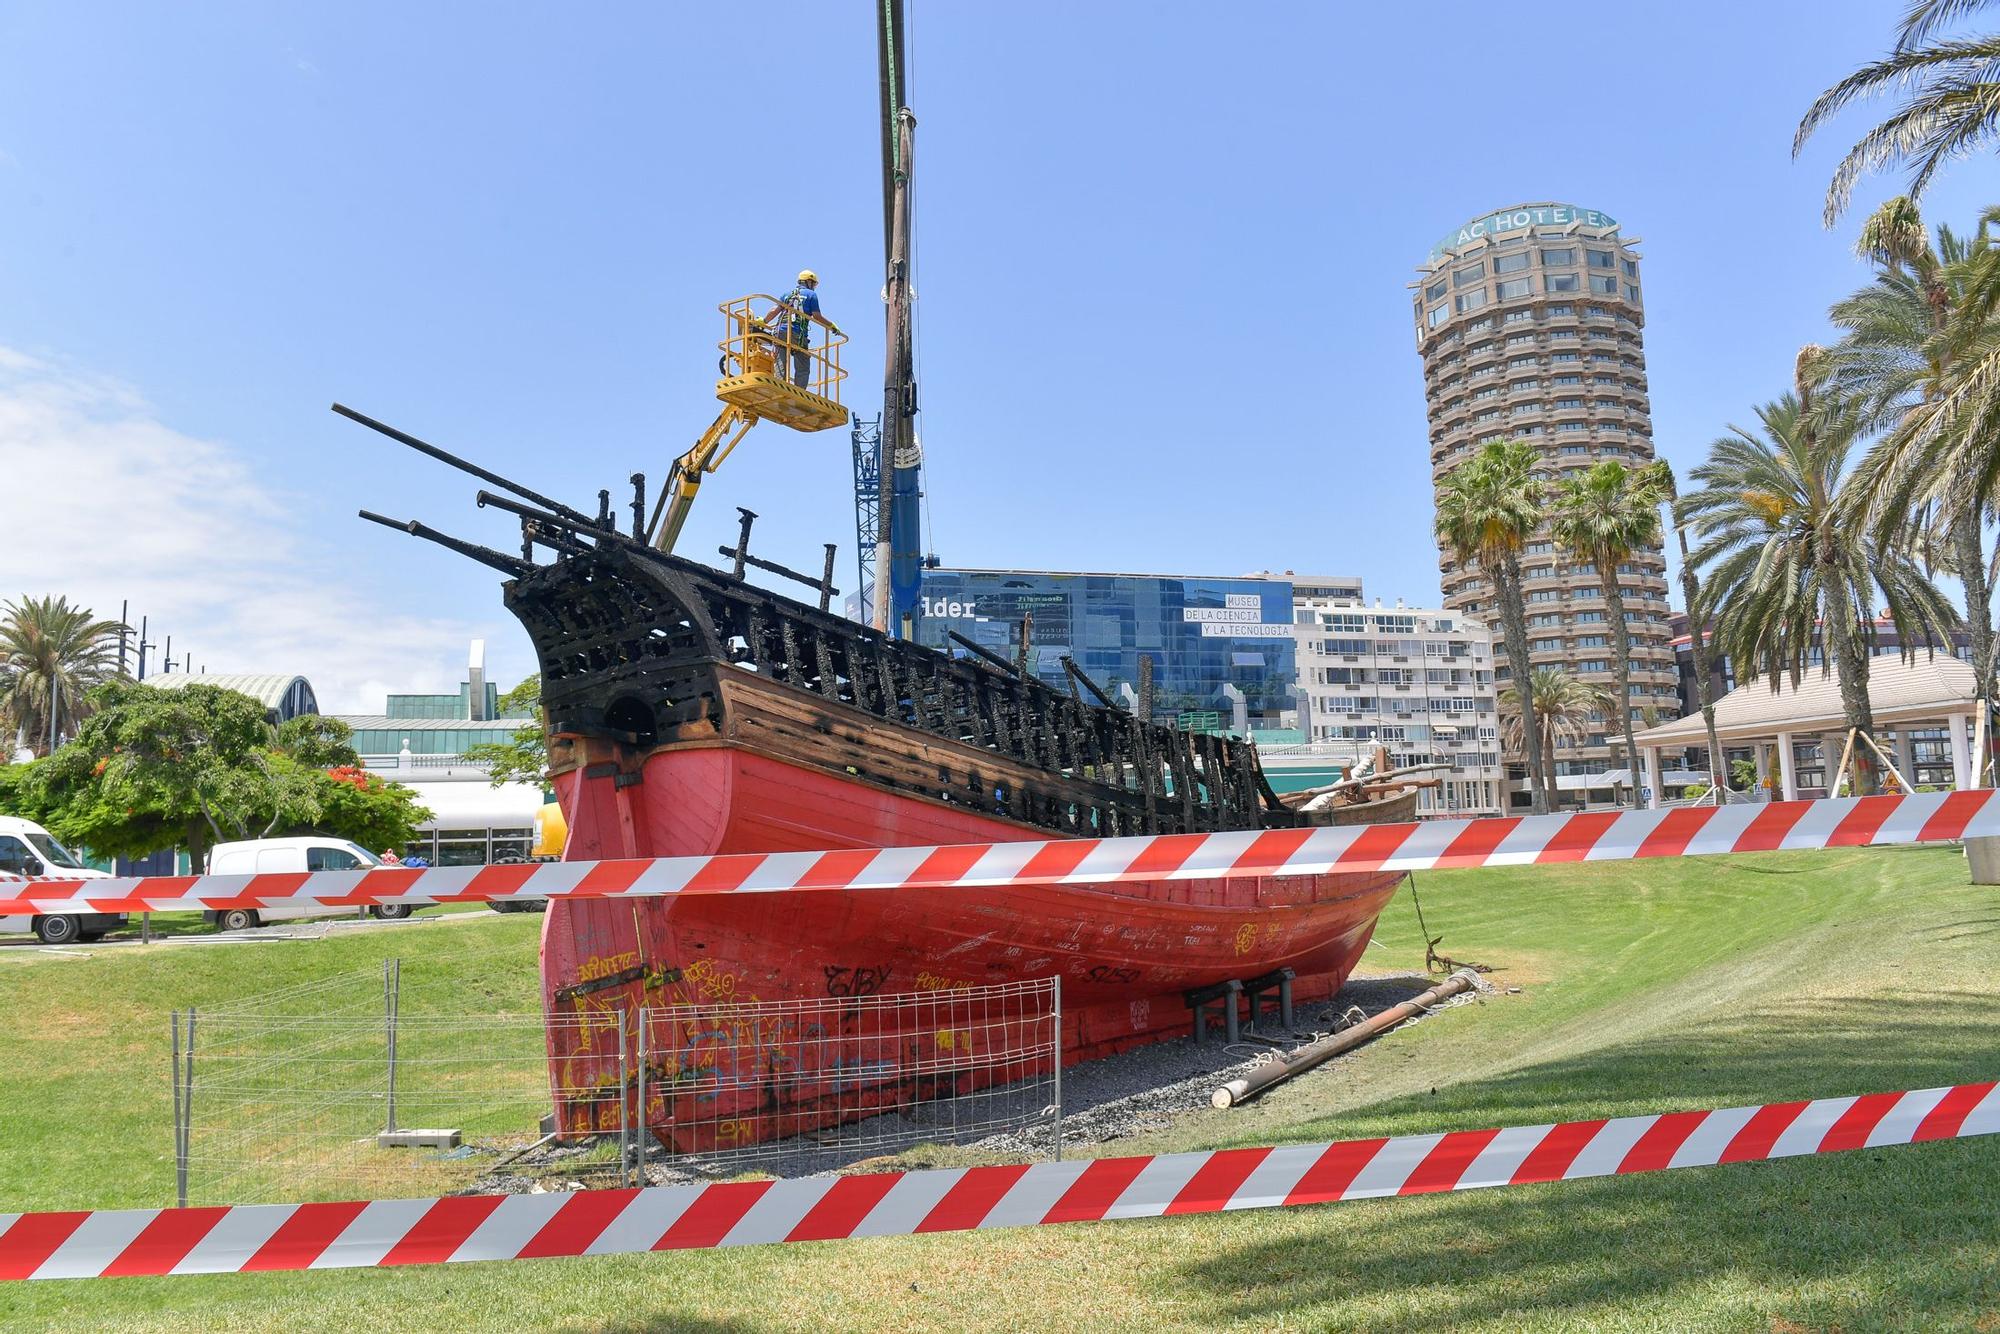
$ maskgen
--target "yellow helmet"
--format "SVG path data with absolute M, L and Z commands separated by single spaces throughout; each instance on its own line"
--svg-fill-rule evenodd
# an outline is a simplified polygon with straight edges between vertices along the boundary
M 804 269 L 799 272 L 797 281 L 802 284 L 817 284 L 818 278 L 817 273 L 810 269 Z

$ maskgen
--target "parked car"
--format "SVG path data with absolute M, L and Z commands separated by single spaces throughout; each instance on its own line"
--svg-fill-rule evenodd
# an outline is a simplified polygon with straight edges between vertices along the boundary
M 80 859 L 35 822 L 0 815 L 0 874 L 35 876 L 53 875 L 83 879 L 109 878 L 108 873 L 85 867 Z M 121 913 L 80 913 L 76 914 L 0 915 L 0 933 L 31 931 L 45 943 L 59 944 L 100 939 L 107 931 L 125 925 L 128 916 Z
M 307 872 L 373 869 L 381 864 L 375 856 L 351 841 L 322 836 L 298 836 L 219 843 L 211 850 L 206 871 L 212 875 L 289 874 Z M 315 906 L 273 909 L 241 908 L 205 911 L 204 918 L 225 930 L 251 929 L 266 922 L 353 914 L 356 909 L 339 906 Z M 411 904 L 376 905 L 366 910 L 374 917 L 386 919 L 406 918 L 414 911 Z

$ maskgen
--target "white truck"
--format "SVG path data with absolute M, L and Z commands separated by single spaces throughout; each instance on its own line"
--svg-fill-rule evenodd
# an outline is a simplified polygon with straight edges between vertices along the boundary
M 382 863 L 365 849 L 351 841 L 323 836 L 301 836 L 219 843 L 211 850 L 206 870 L 212 875 L 249 875 L 373 869 Z M 225 930 L 250 929 L 269 921 L 356 914 L 353 907 L 330 906 L 301 908 L 209 910 L 203 917 Z M 413 909 L 409 904 L 389 904 L 370 907 L 367 913 L 378 918 L 395 919 L 408 917 Z
M 54 876 L 79 879 L 109 878 L 106 872 L 90 869 L 40 825 L 24 819 L 0 816 L 0 876 Z M 76 913 L 72 914 L 0 915 L 0 933 L 32 932 L 47 944 L 63 944 L 100 939 L 109 930 L 125 925 L 128 916 L 121 913 Z

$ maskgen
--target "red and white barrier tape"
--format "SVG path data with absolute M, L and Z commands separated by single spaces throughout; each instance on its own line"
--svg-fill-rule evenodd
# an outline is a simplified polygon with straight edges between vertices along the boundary
M 0 913 L 126 912 L 629 896 L 812 889 L 954 888 L 1032 883 L 1076 883 L 1436 869 L 1945 841 L 2000 834 L 2000 802 L 1991 788 L 1958 792 L 1707 807 L 1296 829 L 793 853 L 742 854 L 585 862 L 227 876 L 21 881 L 0 880 Z
M 2000 1092 L 1991 1082 L 1925 1090 L 1525 1127 L 1167 1155 L 696 1186 L 337 1203 L 0 1215 L 0 1280 L 318 1269 L 604 1254 L 897 1235 L 1224 1211 L 1600 1177 L 2000 1133 Z

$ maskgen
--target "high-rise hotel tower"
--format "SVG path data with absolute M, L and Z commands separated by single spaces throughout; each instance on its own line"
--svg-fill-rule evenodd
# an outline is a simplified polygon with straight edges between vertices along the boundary
M 1569 204 L 1534 203 L 1482 215 L 1453 230 L 1432 249 L 1414 287 L 1413 314 L 1424 371 L 1434 486 L 1486 442 L 1521 438 L 1538 448 L 1551 483 L 1609 458 L 1635 468 L 1654 458 L 1643 342 L 1644 310 L 1636 239 L 1622 238 L 1615 218 Z M 1598 571 L 1589 562 L 1573 560 L 1538 532 L 1522 557 L 1531 660 L 1536 666 L 1559 665 L 1611 691 L 1611 641 Z M 1648 707 L 1665 719 L 1678 716 L 1677 678 L 1669 631 L 1664 558 L 1658 546 L 1637 552 L 1619 573 L 1631 638 L 1631 699 L 1636 725 Z M 1441 546 L 1440 567 L 1445 606 L 1492 622 L 1496 673 L 1504 690 L 1507 670 L 1494 591 L 1475 567 L 1466 570 Z M 1592 724 L 1581 744 L 1557 747 L 1558 776 L 1596 773 L 1626 762 L 1616 715 Z

